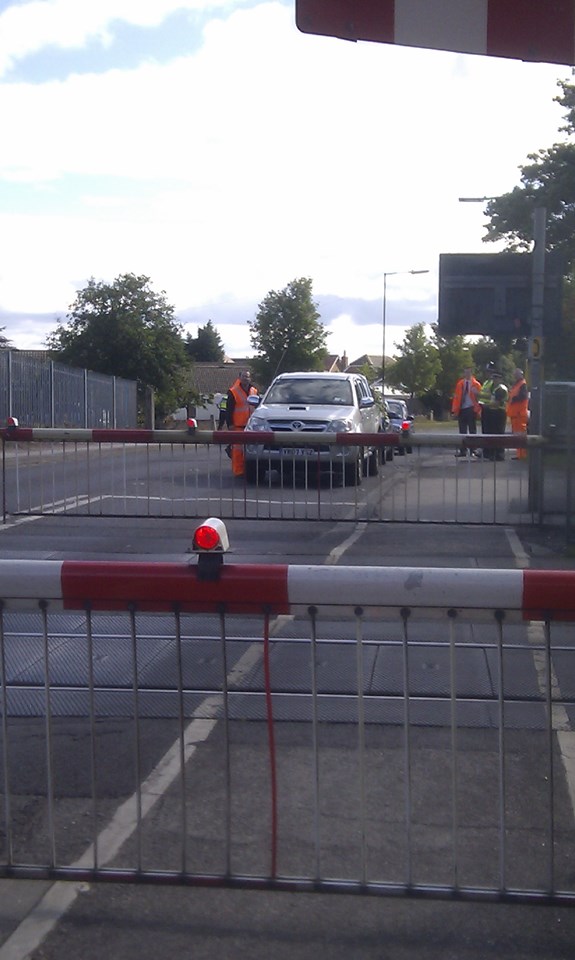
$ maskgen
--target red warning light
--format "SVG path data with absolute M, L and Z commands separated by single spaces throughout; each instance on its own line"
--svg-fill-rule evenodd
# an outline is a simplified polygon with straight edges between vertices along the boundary
M 194 536 L 194 544 L 195 548 L 203 550 L 214 550 L 219 546 L 220 540 L 218 532 L 211 526 L 203 524 L 197 529 Z

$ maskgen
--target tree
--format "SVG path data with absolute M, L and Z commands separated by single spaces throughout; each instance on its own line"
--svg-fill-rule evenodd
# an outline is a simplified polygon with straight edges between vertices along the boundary
M 12 348 L 12 341 L 8 338 L 4 336 L 3 332 L 6 328 L 1 326 L 0 331 L 0 350 L 7 350 Z
M 282 291 L 271 291 L 260 304 L 255 318 L 249 322 L 251 343 L 258 355 L 254 360 L 253 365 L 260 387 L 268 383 L 280 372 L 322 370 L 327 352 L 326 344 L 327 332 L 319 320 L 320 315 L 312 298 L 312 280 L 307 278 L 292 280 Z
M 112 284 L 90 280 L 85 288 L 79 291 L 67 315 L 68 324 L 60 324 L 47 338 L 47 346 L 53 356 L 62 362 L 103 373 L 137 381 L 139 398 L 143 403 L 146 385 L 153 387 L 156 393 L 156 410 L 160 416 L 170 412 L 180 405 L 185 394 L 184 373 L 186 354 L 180 326 L 174 318 L 174 308 L 167 302 L 164 290 L 159 294 L 152 292 L 149 277 L 130 274 L 119 275 Z
M 423 323 L 419 323 L 409 329 L 403 342 L 399 347 L 399 355 L 386 376 L 387 383 L 391 386 L 406 390 L 411 397 L 423 395 L 435 386 L 436 379 L 441 369 L 441 362 L 437 348 L 429 340 L 426 336 Z
M 507 249 L 511 251 L 526 251 L 531 249 L 533 238 L 533 211 L 536 206 L 545 206 L 547 213 L 546 249 L 562 253 L 566 259 L 565 291 L 560 336 L 547 339 L 545 360 L 547 373 L 570 380 L 575 360 L 575 143 L 568 140 L 539 150 L 528 157 L 531 162 L 521 167 L 521 186 L 517 186 L 510 192 L 490 201 L 485 211 L 490 218 L 485 241 L 505 240 Z M 562 93 L 553 99 L 566 109 L 565 125 L 559 129 L 569 137 L 575 135 L 575 85 L 566 81 L 557 81 Z
M 575 142 L 560 142 L 547 149 L 540 149 L 527 157 L 532 162 L 521 167 L 521 186 L 517 186 L 510 192 L 492 200 L 487 205 L 486 212 L 492 221 L 488 224 L 485 240 L 490 241 L 505 240 L 507 249 L 511 251 L 526 251 L 531 249 L 533 238 L 532 212 L 536 205 L 546 206 L 548 218 L 546 244 L 548 249 L 564 252 L 570 265 L 575 261 Z M 553 99 L 567 109 L 566 125 L 559 129 L 571 137 L 575 132 L 575 86 L 566 81 L 558 81 L 562 94 Z
M 213 325 L 212 321 L 209 319 L 204 327 L 199 326 L 197 335 L 194 339 L 189 333 L 187 336 L 185 346 L 188 357 L 197 362 L 216 362 L 223 361 L 225 355 L 222 341 L 219 334 Z

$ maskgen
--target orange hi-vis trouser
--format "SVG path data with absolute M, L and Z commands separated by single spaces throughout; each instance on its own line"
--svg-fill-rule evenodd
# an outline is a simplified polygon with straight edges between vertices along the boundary
M 517 417 L 510 417 L 511 427 L 512 433 L 523 434 L 527 434 L 527 419 L 524 415 Z M 518 447 L 516 452 L 519 459 L 523 459 L 527 458 L 527 449 Z
M 231 456 L 233 476 L 244 476 L 245 464 L 244 447 L 239 445 L 232 445 Z M 233 426 L 231 429 L 235 431 L 243 431 L 245 427 Z

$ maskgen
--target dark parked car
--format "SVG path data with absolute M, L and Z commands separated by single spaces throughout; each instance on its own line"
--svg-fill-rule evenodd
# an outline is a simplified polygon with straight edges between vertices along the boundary
M 414 431 L 414 418 L 409 414 L 405 400 L 386 398 L 385 402 L 387 407 L 387 412 L 390 422 L 389 430 L 399 435 L 406 441 L 411 437 Z M 400 455 L 413 452 L 411 446 L 402 444 L 395 448 L 396 452 Z

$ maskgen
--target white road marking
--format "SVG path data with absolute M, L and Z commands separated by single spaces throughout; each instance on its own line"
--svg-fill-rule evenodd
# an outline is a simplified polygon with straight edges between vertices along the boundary
M 367 528 L 367 522 L 361 522 L 356 525 L 356 530 L 337 546 L 332 549 L 325 560 L 325 565 L 334 565 L 338 563 L 343 555 L 363 534 Z
M 519 569 L 524 569 L 530 567 L 530 556 L 524 549 L 522 543 L 514 530 L 510 528 L 505 528 L 505 534 L 512 552 L 515 559 L 516 565 Z

